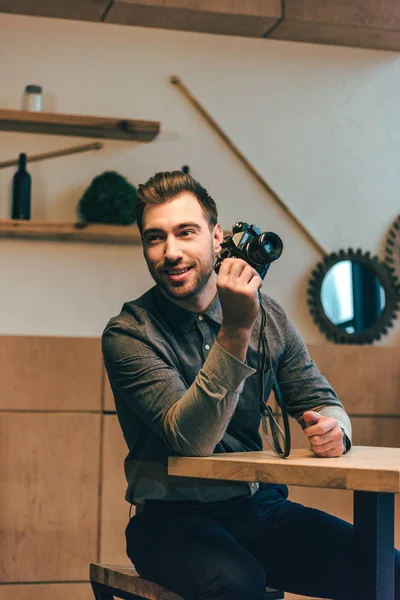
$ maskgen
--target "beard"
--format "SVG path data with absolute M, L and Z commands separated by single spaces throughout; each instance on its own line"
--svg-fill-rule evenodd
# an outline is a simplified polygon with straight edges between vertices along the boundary
M 190 283 L 182 282 L 177 282 L 173 283 L 165 281 L 163 274 L 166 267 L 175 265 L 172 264 L 168 265 L 164 264 L 158 268 L 153 265 L 148 264 L 149 271 L 156 284 L 160 287 L 164 294 L 174 300 L 186 300 L 191 299 L 200 294 L 205 290 L 214 271 L 215 253 L 213 244 L 211 242 L 210 252 L 206 260 L 198 264 L 192 268 L 193 273 L 192 275 L 193 279 Z
M 213 267 L 209 268 L 196 275 L 195 280 L 189 285 L 183 282 L 176 283 L 174 286 L 170 285 L 161 278 L 152 276 L 153 278 L 165 294 L 173 300 L 183 300 L 190 299 L 200 294 L 206 287 L 213 272 Z

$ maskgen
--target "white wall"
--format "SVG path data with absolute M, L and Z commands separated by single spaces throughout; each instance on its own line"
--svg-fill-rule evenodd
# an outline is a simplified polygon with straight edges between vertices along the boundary
M 270 268 L 263 289 L 280 302 L 309 342 L 325 341 L 310 317 L 306 303 L 306 285 L 311 271 L 321 257 L 313 246 L 261 188 L 168 78 L 176 73 L 307 228 L 328 252 L 353 246 L 382 256 L 388 229 L 399 213 L 400 167 L 400 54 L 387 52 L 230 37 L 8 15 L 0 14 L 0 107 L 19 110 L 24 86 L 33 82 L 44 87 L 44 110 L 66 113 L 159 120 L 163 131 L 152 144 L 106 141 L 103 150 L 28 165 L 32 178 L 32 218 L 51 220 L 75 220 L 78 200 L 93 177 L 108 169 L 116 169 L 137 185 L 159 170 L 180 168 L 184 163 L 217 200 L 222 225 L 228 229 L 235 220 L 246 220 L 279 234 L 285 242 L 284 255 Z M 0 334 L 99 336 L 108 318 L 119 311 L 123 301 L 139 296 L 151 283 L 138 247 L 8 240 L 0 239 Z M 19 152 L 35 153 L 82 144 L 84 139 L 0 132 L 0 161 L 16 157 Z M 15 168 L 0 169 L 0 218 L 9 218 L 10 184 Z M 382 344 L 399 345 L 400 339 L 398 321 Z

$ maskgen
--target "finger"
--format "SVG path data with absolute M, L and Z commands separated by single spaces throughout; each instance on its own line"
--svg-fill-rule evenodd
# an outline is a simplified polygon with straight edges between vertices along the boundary
M 251 278 L 258 275 L 254 268 L 247 264 L 245 264 L 242 269 L 239 275 L 241 279 L 250 281 Z
M 250 291 L 254 291 L 255 292 L 259 290 L 262 286 L 263 282 L 259 275 L 257 274 L 252 277 L 252 278 L 248 283 Z
M 316 435 L 308 436 L 311 443 L 316 446 L 321 446 L 328 443 L 332 442 L 337 443 L 341 442 L 343 439 L 342 430 L 338 427 L 337 427 L 321 435 Z
M 331 449 L 324 452 L 319 452 L 321 451 L 315 452 L 314 450 L 314 452 L 318 457 L 325 458 L 331 458 L 338 457 L 342 456 L 343 452 L 343 445 L 341 446 L 336 446 Z
M 314 436 L 309 438 L 310 444 L 314 451 L 323 452 L 327 451 L 335 447 L 341 448 L 343 452 L 343 437 L 340 428 L 339 431 L 335 431 L 332 433 L 326 434 L 322 436 Z
M 314 411 L 305 411 L 303 414 L 303 419 L 306 425 L 306 427 L 309 427 L 316 424 L 323 417 L 318 412 Z
M 251 280 L 252 277 L 257 275 L 257 272 L 247 263 L 241 259 L 233 259 L 233 263 L 230 269 L 230 275 L 241 280 L 241 281 L 246 283 Z
M 307 427 L 303 431 L 307 436 L 322 435 L 331 431 L 332 431 L 339 426 L 336 419 L 329 417 L 325 417 L 321 416 L 321 417 L 317 424 Z
M 219 278 L 228 277 L 233 266 L 235 259 L 230 258 L 226 258 L 228 259 L 223 260 L 219 270 Z
M 310 438 L 310 442 L 311 446 L 319 451 L 323 452 L 330 449 L 339 444 L 340 444 L 340 440 L 335 439 L 319 440 L 314 440 L 314 438 Z
M 327 450 L 334 446 L 342 444 L 342 434 L 339 438 L 337 435 L 325 435 L 323 436 L 317 436 L 309 438 L 310 444 L 314 447 L 319 449 L 323 451 Z
M 246 265 L 241 272 L 239 276 L 240 281 L 246 284 L 252 282 L 253 278 L 257 278 L 257 285 L 258 283 L 258 279 L 260 279 L 258 273 L 251 266 L 247 265 Z
M 224 260 L 219 271 L 219 276 L 218 278 L 221 283 L 223 281 L 227 283 L 233 280 L 237 280 L 246 263 L 240 259 L 229 258 Z
M 332 454 L 335 453 L 339 454 L 339 449 L 335 446 L 331 446 L 333 447 L 328 448 L 324 451 L 320 450 L 321 449 L 316 449 L 312 447 L 311 449 L 314 454 L 319 457 L 327 457 Z
M 232 258 L 224 260 L 220 269 L 220 281 L 224 280 L 228 282 L 238 281 L 239 283 L 247 285 L 255 276 L 257 279 L 256 290 L 263 284 L 256 270 L 243 260 L 238 258 Z

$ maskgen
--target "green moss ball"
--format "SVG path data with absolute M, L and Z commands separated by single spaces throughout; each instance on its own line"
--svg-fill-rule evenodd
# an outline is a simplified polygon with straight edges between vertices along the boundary
M 104 223 L 126 225 L 134 223 L 136 219 L 136 208 L 137 194 L 136 189 L 125 177 L 114 171 L 107 171 L 95 177 L 84 193 L 78 204 L 78 212 L 81 218 L 87 222 L 96 223 Z

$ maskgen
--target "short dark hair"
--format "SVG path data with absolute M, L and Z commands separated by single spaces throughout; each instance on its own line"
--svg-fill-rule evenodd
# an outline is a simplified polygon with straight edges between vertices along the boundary
M 145 183 L 138 186 L 137 194 L 136 213 L 136 217 L 139 230 L 142 236 L 143 230 L 142 225 L 144 208 L 148 204 L 161 204 L 174 198 L 184 192 L 192 192 L 200 204 L 211 229 L 218 223 L 218 214 L 215 202 L 204 187 L 189 174 L 177 170 L 173 171 L 158 172 Z

